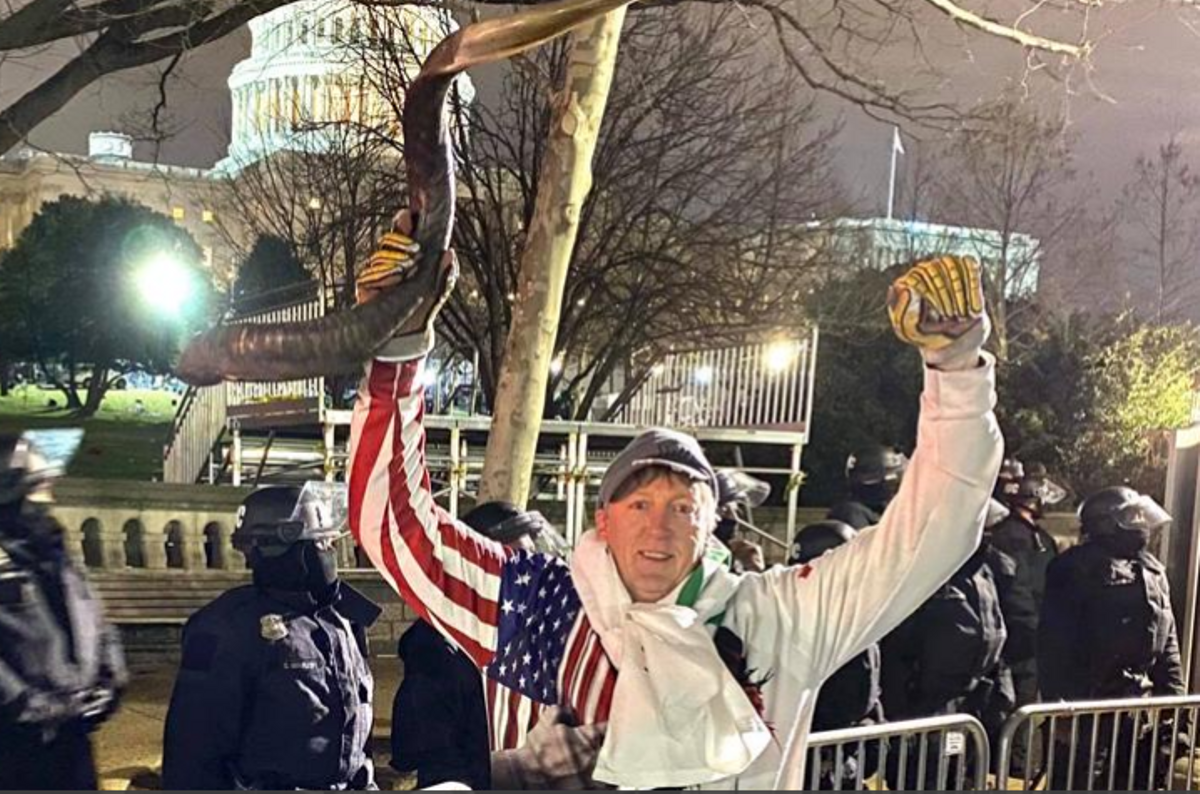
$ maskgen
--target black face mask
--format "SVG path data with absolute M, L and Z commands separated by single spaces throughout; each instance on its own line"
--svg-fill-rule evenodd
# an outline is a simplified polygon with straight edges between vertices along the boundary
M 882 513 L 894 498 L 898 490 L 898 481 L 885 481 L 876 483 L 864 484 L 856 484 L 853 489 L 853 496 L 874 511 Z
M 1150 532 L 1146 530 L 1117 530 L 1095 537 L 1096 542 L 1116 556 L 1124 558 L 1130 558 L 1135 556 L 1145 549 L 1149 544 L 1151 536 Z
M 338 580 L 338 571 L 336 550 L 321 551 L 312 541 L 302 541 L 292 545 L 285 553 L 277 556 L 267 556 L 255 551 L 252 562 L 255 582 L 261 586 L 293 592 L 307 592 L 319 600 L 328 596 L 333 586 Z
M 733 537 L 738 523 L 732 518 L 725 518 L 721 518 L 716 527 L 714 533 L 715 537 L 723 543 L 728 544 Z

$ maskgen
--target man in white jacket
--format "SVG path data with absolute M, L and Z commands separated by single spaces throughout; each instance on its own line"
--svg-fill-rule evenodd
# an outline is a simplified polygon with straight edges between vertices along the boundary
M 891 287 L 888 309 L 899 338 L 921 350 L 926 367 L 917 447 L 902 487 L 878 526 L 862 532 L 852 542 L 810 564 L 739 577 L 729 572 L 719 546 L 709 540 L 716 523 L 715 476 L 694 438 L 656 429 L 632 441 L 603 478 L 595 531 L 585 535 L 570 562 L 504 548 L 474 533 L 435 504 L 425 463 L 421 366 L 430 341 L 429 325 L 444 296 L 431 296 L 424 334 L 396 338 L 368 367 L 355 410 L 349 471 L 352 530 L 378 569 L 413 608 L 493 678 L 541 704 L 571 709 L 582 725 L 608 724 L 593 777 L 621 787 L 803 788 L 806 738 L 819 688 L 826 677 L 903 621 L 975 551 L 1002 454 L 1002 440 L 994 415 L 994 363 L 981 349 L 989 331 L 978 267 L 972 260 L 945 257 L 919 263 Z M 402 281 L 397 264 L 414 246 L 395 242 L 360 277 L 360 300 Z

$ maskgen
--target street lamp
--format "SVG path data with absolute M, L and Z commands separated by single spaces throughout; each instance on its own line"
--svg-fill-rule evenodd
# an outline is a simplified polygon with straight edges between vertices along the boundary
M 781 373 L 788 369 L 796 359 L 798 355 L 798 344 L 792 340 L 779 340 L 768 345 L 764 357 L 765 365 L 770 372 L 777 374 Z
M 163 253 L 150 259 L 135 271 L 134 276 L 135 285 L 144 304 L 157 313 L 167 316 L 177 316 L 184 310 L 195 295 L 196 289 L 193 273 L 175 254 Z

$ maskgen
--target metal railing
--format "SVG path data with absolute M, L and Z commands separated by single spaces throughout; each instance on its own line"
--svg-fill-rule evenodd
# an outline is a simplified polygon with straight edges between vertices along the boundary
M 1042 704 L 1021 707 L 1005 724 L 998 743 L 998 789 L 1006 790 L 1085 790 L 1090 791 L 1194 789 L 1200 781 L 1191 758 L 1195 746 L 1200 696 L 1185 696 Z M 1024 761 L 1019 770 L 1014 764 L 1014 756 L 1022 749 Z
M 195 483 L 211 453 L 226 424 L 226 384 L 220 384 L 212 387 L 191 388 L 187 391 L 174 420 L 171 437 L 164 451 L 163 468 L 163 482 L 187 484 Z
M 780 341 L 719 349 L 670 354 L 655 366 L 648 378 L 623 411 L 619 421 L 638 426 L 765 428 L 785 430 L 802 430 L 810 425 L 818 333 L 815 328 L 808 339 Z
M 948 715 L 928 718 L 816 733 L 810 735 L 807 768 L 807 790 L 896 790 L 951 791 L 982 790 L 987 788 L 991 754 L 985 729 L 979 721 L 969 715 Z

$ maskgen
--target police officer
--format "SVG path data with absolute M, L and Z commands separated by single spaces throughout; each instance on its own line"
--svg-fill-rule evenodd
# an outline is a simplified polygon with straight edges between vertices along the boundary
M 770 495 L 771 489 L 768 483 L 736 470 L 719 470 L 717 474 L 718 490 L 718 524 L 714 532 L 715 536 L 730 549 L 733 559 L 732 566 L 735 571 L 741 573 L 757 573 L 765 570 L 766 566 L 762 545 L 737 535 L 739 528 L 757 529 L 749 520 L 749 511 L 762 505 Z
M 1079 507 L 1082 543 L 1058 556 L 1048 567 L 1046 591 L 1038 634 L 1038 670 L 1043 700 L 1079 700 L 1184 694 L 1185 688 L 1176 629 L 1165 568 L 1148 549 L 1152 537 L 1170 523 L 1171 517 L 1154 500 L 1126 487 L 1111 487 L 1091 495 Z M 1109 741 L 1102 737 L 1095 773 L 1107 774 Z M 1131 736 L 1116 759 L 1119 781 L 1129 762 L 1127 749 L 1133 742 Z M 1059 786 L 1065 783 L 1067 764 L 1058 764 L 1051 781 Z M 1087 770 L 1078 770 L 1074 780 L 1083 780 Z M 1138 753 L 1149 752 L 1148 743 L 1142 742 Z M 1130 732 L 1134 726 L 1123 724 L 1122 734 Z M 1102 734 L 1111 727 L 1111 722 L 1100 725 Z
M 846 466 L 846 477 L 850 492 L 850 498 L 835 505 L 826 517 L 846 523 L 857 531 L 879 523 L 886 508 L 898 490 L 909 460 L 894 448 L 874 445 L 856 451 L 848 459 Z
M 376 786 L 368 747 L 372 726 L 373 680 L 367 664 L 367 630 L 381 610 L 338 578 L 335 544 L 340 528 L 337 485 L 311 482 L 304 487 L 271 487 L 258 490 L 244 500 L 232 541 L 244 553 L 253 572 L 253 583 L 227 592 L 191 617 L 184 630 L 182 662 L 167 716 L 164 743 L 163 783 L 165 789 L 368 789 Z
M 72 564 L 63 545 L 63 526 L 49 514 L 53 483 L 67 457 L 52 462 L 40 450 L 39 445 L 77 447 L 82 431 L 42 431 L 38 433 L 0 436 L 0 789 L 96 789 L 97 779 L 89 735 L 114 712 L 127 678 L 118 632 L 107 623 L 82 571 Z
M 1003 461 L 994 496 L 1010 510 L 1009 516 L 985 532 L 985 541 L 1009 556 L 1015 565 L 1015 580 L 1009 598 L 1002 597 L 1002 606 L 1009 635 L 1004 654 L 1013 676 L 1017 707 L 1039 702 L 1036 654 L 1036 641 L 1041 609 L 1045 599 L 1046 573 L 1049 564 L 1060 552 L 1052 535 L 1039 524 L 1046 507 L 1060 503 L 1067 493 L 1047 477 L 1044 467 L 1034 464 L 1027 467 L 1019 460 L 1010 458 Z M 1019 741 L 1014 746 L 1013 764 L 1018 773 L 1023 769 L 1025 752 L 1030 743 Z M 1043 746 L 1041 742 L 1032 742 L 1033 754 L 1039 755 Z
M 881 643 L 883 706 L 890 721 L 949 714 L 968 714 L 980 720 L 994 741 L 1015 702 L 1011 674 L 1002 657 L 1007 635 L 1002 608 L 1002 579 L 1011 579 L 1015 565 L 1001 553 L 985 544 L 922 606 Z M 935 787 L 934 762 L 925 781 L 918 781 L 916 765 L 908 763 L 906 781 L 898 781 L 899 753 L 889 760 L 889 778 L 893 788 Z M 1008 511 L 994 502 L 985 523 L 999 521 Z M 937 748 L 931 745 L 930 758 L 936 758 Z
M 401 772 L 415 772 L 420 789 L 455 781 L 476 790 L 492 789 L 488 712 L 480 671 L 462 652 L 447 643 L 441 634 L 422 619 L 409 628 L 399 641 L 398 654 L 404 666 L 404 678 L 396 694 L 392 714 L 392 767 Z M 549 527 L 538 512 L 525 512 L 506 502 L 483 503 L 463 516 L 462 521 L 480 533 L 513 549 L 535 550 L 535 539 Z
M 861 654 L 848 662 L 822 685 L 816 708 L 812 731 L 824 731 L 876 724 L 885 721 L 881 700 L 881 660 L 879 644 L 872 644 Z M 806 526 L 798 532 L 788 561 L 788 565 L 803 565 L 851 540 L 858 532 L 843 521 L 826 520 Z M 878 743 L 869 743 L 868 751 L 861 759 L 853 749 L 844 750 L 841 769 L 833 768 L 834 760 L 825 756 L 819 782 L 821 790 L 836 790 L 853 789 L 857 780 L 867 780 L 875 774 L 878 763 Z

